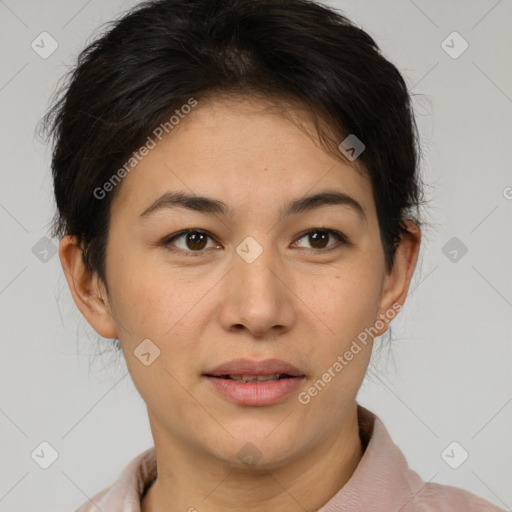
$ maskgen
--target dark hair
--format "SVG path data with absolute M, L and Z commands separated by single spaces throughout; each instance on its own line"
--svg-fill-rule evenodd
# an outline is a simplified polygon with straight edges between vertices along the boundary
M 110 23 L 109 30 L 83 50 L 59 98 L 43 119 L 43 133 L 54 138 L 52 168 L 57 211 L 53 223 L 53 236 L 75 235 L 83 251 L 84 263 L 106 283 L 104 262 L 112 192 L 100 201 L 93 191 L 108 181 L 159 124 L 193 97 L 199 100 L 209 97 L 240 94 L 294 102 L 302 106 L 314 120 L 320 140 L 331 153 L 346 161 L 338 146 L 351 133 L 364 143 L 366 149 L 352 164 L 371 179 L 387 269 L 392 269 L 397 244 L 407 228 L 403 219 L 411 218 L 419 227 L 421 221 L 410 212 L 421 203 L 421 184 L 419 176 L 419 139 L 407 86 L 398 69 L 383 56 L 373 38 L 337 11 L 308 0 L 157 0 L 141 3 L 120 19 Z

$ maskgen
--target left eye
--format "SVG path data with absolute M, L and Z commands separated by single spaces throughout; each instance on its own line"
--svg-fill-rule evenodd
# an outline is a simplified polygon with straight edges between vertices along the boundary
M 175 246 L 179 251 L 191 253 L 195 252 L 200 253 L 207 249 L 208 239 L 214 240 L 206 231 L 195 229 L 189 229 L 176 234 L 163 240 L 162 244 L 165 246 Z M 311 244 L 313 252 L 330 251 L 336 244 L 326 245 L 330 240 L 330 238 L 333 238 L 342 244 L 350 244 L 345 235 L 337 231 L 329 229 L 319 229 L 317 228 L 301 234 L 301 235 L 293 245 L 296 246 L 302 239 L 306 239 Z M 181 247 L 175 242 L 181 239 L 182 241 Z M 221 246 L 213 244 L 215 248 Z
M 329 241 L 329 238 L 332 237 L 343 244 L 348 244 L 347 238 L 341 233 L 337 231 L 328 229 L 315 229 L 309 231 L 305 233 L 297 240 L 301 241 L 305 237 L 312 246 L 314 251 L 330 250 L 334 247 L 331 245 L 326 248 L 324 244 Z

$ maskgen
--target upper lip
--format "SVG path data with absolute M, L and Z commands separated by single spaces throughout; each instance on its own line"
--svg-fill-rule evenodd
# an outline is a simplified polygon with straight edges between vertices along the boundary
M 211 376 L 234 375 L 252 375 L 257 376 L 261 375 L 284 374 L 299 377 L 304 376 L 303 372 L 288 362 L 278 359 L 268 359 L 260 361 L 247 359 L 234 359 L 204 373 L 204 375 Z

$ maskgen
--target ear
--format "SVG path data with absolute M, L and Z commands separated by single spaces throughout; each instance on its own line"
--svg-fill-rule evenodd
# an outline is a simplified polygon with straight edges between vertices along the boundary
M 411 221 L 404 221 L 407 225 L 408 231 L 404 233 L 396 250 L 394 265 L 391 271 L 386 275 L 379 305 L 379 318 L 390 318 L 390 311 L 393 311 L 392 319 L 405 302 L 414 270 L 416 265 L 420 247 L 421 237 L 420 231 L 417 225 Z M 384 322 L 385 326 L 380 330 L 376 336 L 380 336 L 387 330 L 389 322 Z
M 59 256 L 70 291 L 78 308 L 89 323 L 97 333 L 106 338 L 117 338 L 117 332 L 106 290 L 97 273 L 89 270 L 83 262 L 81 250 L 77 243 L 76 238 L 66 235 L 61 240 L 59 244 Z

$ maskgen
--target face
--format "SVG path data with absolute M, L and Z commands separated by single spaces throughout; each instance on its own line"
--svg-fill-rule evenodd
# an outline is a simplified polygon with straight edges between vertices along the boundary
M 106 276 L 112 320 L 134 383 L 146 403 L 154 436 L 233 466 L 240 463 L 240 449 L 250 442 L 257 447 L 261 464 L 272 467 L 311 451 L 342 429 L 367 368 L 371 350 L 371 337 L 349 358 L 343 355 L 392 307 L 390 294 L 383 293 L 388 283 L 370 180 L 329 154 L 315 140 L 288 118 L 249 99 L 201 103 L 125 177 L 113 202 L 106 260 Z M 294 366 L 301 374 L 283 395 L 276 394 L 277 384 L 267 384 L 271 399 L 234 398 L 223 393 L 205 374 L 234 359 L 262 360 L 279 359 Z M 197 202 L 186 207 L 161 197 L 179 193 L 205 197 L 217 203 Z M 290 210 L 289 205 L 308 196 L 325 193 L 338 194 L 341 200 L 319 200 Z M 236 392 L 243 385 L 255 387 L 257 383 L 237 384 L 230 381 Z M 387 326 L 372 332 L 380 336 Z

